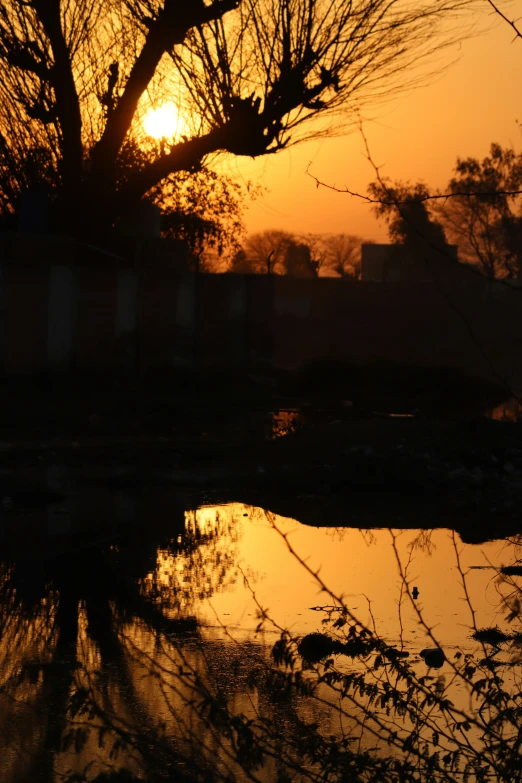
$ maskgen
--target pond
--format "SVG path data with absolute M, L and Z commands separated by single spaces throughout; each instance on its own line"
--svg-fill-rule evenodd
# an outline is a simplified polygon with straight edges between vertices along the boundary
M 522 654 L 519 619 L 522 541 L 517 538 L 467 545 L 450 529 L 423 529 L 420 503 L 418 529 L 364 530 L 324 526 L 318 529 L 244 503 L 180 505 L 166 517 L 153 516 L 156 489 L 147 499 L 148 522 L 92 541 L 85 539 L 39 551 L 20 545 L 4 554 L 0 569 L 0 779 L 6 783 L 28 781 L 139 780 L 398 780 L 460 780 L 467 763 L 475 779 L 516 780 L 520 687 L 518 675 Z M 305 654 L 304 638 L 311 644 L 330 644 L 328 655 Z

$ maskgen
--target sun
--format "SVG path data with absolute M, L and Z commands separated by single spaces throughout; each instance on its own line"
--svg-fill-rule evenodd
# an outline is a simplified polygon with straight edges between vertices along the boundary
M 173 102 L 163 104 L 157 108 L 148 110 L 143 122 L 144 128 L 147 134 L 157 139 L 166 138 L 179 137 L 182 133 L 186 131 L 186 124 L 181 117 L 177 108 Z

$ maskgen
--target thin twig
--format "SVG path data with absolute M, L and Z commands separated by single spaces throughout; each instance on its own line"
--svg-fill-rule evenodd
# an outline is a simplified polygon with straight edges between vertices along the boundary
M 428 269 L 431 274 L 434 285 L 445 300 L 450 309 L 455 313 L 464 326 L 472 342 L 492 374 L 506 391 L 514 397 L 518 403 L 522 404 L 522 398 L 517 395 L 506 379 L 496 369 L 492 361 L 484 349 L 469 320 L 456 304 L 452 298 L 441 284 L 433 265 L 428 257 L 424 254 L 424 260 Z M 402 209 L 399 201 L 393 200 L 392 202 L 397 208 L 400 215 L 412 228 L 416 235 L 422 238 L 430 249 L 437 252 L 452 263 L 458 263 L 447 253 L 426 237 L 422 233 L 409 219 Z M 361 123 L 360 131 L 365 147 L 367 160 L 373 168 L 379 184 L 386 193 L 390 193 L 380 173 L 380 167 L 373 161 L 368 141 Z
M 509 26 L 511 26 L 515 33 L 515 39 L 518 38 L 522 38 L 522 32 L 518 28 L 515 20 L 510 20 L 498 7 L 492 0 L 487 0 L 492 8 L 496 14 L 502 18 Z
M 448 193 L 435 193 L 417 197 L 413 199 L 406 199 L 402 200 L 396 199 L 387 200 L 375 198 L 351 190 L 346 186 L 340 187 L 324 182 L 310 172 L 310 167 L 313 162 L 309 162 L 305 173 L 314 180 L 317 188 L 322 187 L 339 193 L 343 193 L 360 199 L 369 204 L 376 204 L 392 206 L 400 206 L 425 202 L 436 200 L 445 200 L 458 197 L 496 198 L 501 196 L 514 197 L 522 194 L 522 190 L 517 190 L 473 191 L 456 191 Z M 375 168 L 379 169 L 369 160 Z

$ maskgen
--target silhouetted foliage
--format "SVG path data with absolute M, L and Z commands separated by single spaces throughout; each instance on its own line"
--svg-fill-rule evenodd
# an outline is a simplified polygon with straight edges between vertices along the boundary
M 242 206 L 247 195 L 246 188 L 226 177 L 206 168 L 192 174 L 182 173 L 170 176 L 148 194 L 162 210 L 162 235 L 187 241 L 191 253 L 202 253 L 211 249 L 216 251 L 220 257 L 224 254 L 229 256 L 238 251 L 244 228 L 242 220 Z
M 256 197 L 260 190 L 249 183 L 234 181 L 227 175 L 218 173 L 209 167 L 201 166 L 195 171 L 182 171 L 171 174 L 151 189 L 146 198 L 159 206 L 162 214 L 161 227 L 162 236 L 182 240 L 188 244 L 190 253 L 201 255 L 211 251 L 220 256 L 229 256 L 237 250 L 244 231 L 242 217 L 245 204 Z M 135 170 L 152 162 L 165 143 L 147 139 L 140 143 L 132 139 L 125 139 L 117 161 L 117 177 L 120 188 L 130 181 Z
M 433 262 L 440 261 L 441 254 L 445 253 L 447 246 L 444 230 L 441 224 L 434 219 L 429 210 L 429 202 L 425 200 L 429 194 L 427 187 L 421 183 L 415 185 L 399 183 L 392 184 L 380 179 L 370 184 L 368 190 L 371 197 L 379 201 L 374 207 L 375 214 L 384 218 L 388 225 L 390 240 L 397 246 L 396 253 L 403 267 L 424 264 L 429 271 Z
M 299 241 L 293 240 L 286 248 L 284 259 L 284 266 L 285 274 L 296 277 L 317 277 L 319 266 L 319 262 L 317 258 L 313 258 L 310 245 Z
M 278 230 L 267 230 L 262 232 L 252 234 L 248 236 L 244 244 L 244 255 L 241 260 L 244 268 L 254 273 L 265 274 L 284 274 L 286 269 L 285 262 L 288 247 L 295 243 L 294 235 L 289 232 Z
M 232 259 L 228 271 L 235 272 L 266 274 L 283 274 L 302 277 L 338 276 L 356 279 L 360 276 L 361 250 L 362 238 L 353 235 L 339 234 L 298 234 L 277 230 L 269 230 L 249 235 Z
M 185 515 L 185 524 L 173 539 L 157 541 L 147 530 L 129 547 L 122 539 L 82 552 L 67 552 L 49 562 L 34 559 L 24 564 L 24 553 L 0 566 L 0 697 L 7 709 L 2 714 L 2 737 L 23 738 L 26 743 L 20 779 L 74 783 L 142 780 L 151 783 L 174 779 L 184 782 L 259 780 L 372 783 L 451 783 L 463 779 L 501 783 L 519 783 L 520 695 L 519 657 L 499 658 L 495 645 L 520 645 L 520 634 L 472 626 L 475 650 L 442 647 L 419 604 L 414 602 L 408 572 L 412 560 L 399 557 L 396 532 L 388 532 L 396 558 L 400 591 L 398 606 L 409 601 L 419 628 L 430 638 L 430 646 L 420 651 L 420 660 L 405 649 L 413 640 L 390 643 L 379 630 L 372 611 L 365 622 L 293 551 L 291 542 L 272 513 L 250 508 L 249 517 L 265 519 L 321 591 L 325 604 L 313 607 L 324 630 L 297 637 L 283 630 L 269 652 L 257 638 L 235 639 L 232 629 L 200 628 L 183 629 L 172 620 L 172 610 L 190 607 L 192 598 L 203 598 L 226 583 L 234 559 L 227 556 L 239 522 L 218 510 L 202 509 Z M 464 600 L 469 601 L 457 540 L 453 534 L 454 565 L 461 577 Z M 259 628 L 270 629 L 269 611 L 259 608 Z M 26 718 L 7 726 L 10 712 Z M 519 624 L 520 614 L 506 619 Z M 432 669 L 443 669 L 441 676 L 433 676 Z
M 360 237 L 355 235 L 341 233 L 337 234 L 326 235 L 324 239 L 327 251 L 327 263 L 330 270 L 343 277 L 358 279 L 361 273 L 361 247 L 364 240 Z
M 520 278 L 522 270 L 522 198 L 519 192 L 522 188 L 522 154 L 492 143 L 489 156 L 480 161 L 476 158 L 458 159 L 453 177 L 444 191 L 431 191 L 422 182 L 414 185 L 377 180 L 369 185 L 369 195 L 378 202 L 373 206 L 376 213 L 388 222 L 390 239 L 401 246 L 402 259 L 426 259 L 434 261 L 448 255 L 447 240 L 458 248 L 458 261 L 476 267 L 488 278 Z
M 44 184 L 53 198 L 53 226 L 57 230 L 103 236 L 159 183 L 172 174 L 197 172 L 216 153 L 256 156 L 273 153 L 303 139 L 331 132 L 331 123 L 311 124 L 314 117 L 336 116 L 338 128 L 352 121 L 351 106 L 386 98 L 392 89 L 412 85 L 421 78 L 410 72 L 412 65 L 429 58 L 451 39 L 462 35 L 462 25 L 454 34 L 447 25 L 452 13 L 467 8 L 469 0 L 418 2 L 400 6 L 380 0 L 360 0 L 356 3 L 333 3 L 323 0 L 218 0 L 180 5 L 172 0 L 45 0 L 8 0 L 0 5 L 0 206 L 3 211 L 14 212 L 20 192 L 31 186 Z M 149 109 L 174 100 L 184 123 L 184 133 L 152 145 L 141 122 Z M 148 154 L 132 156 L 130 168 L 123 177 L 121 159 L 129 148 L 145 148 Z M 35 155 L 45 165 L 31 166 Z
M 455 196 L 436 204 L 433 208 L 451 241 L 459 246 L 459 255 L 462 261 L 476 266 L 489 278 L 516 278 L 522 276 L 522 197 L 508 193 L 522 189 L 522 154 L 492 143 L 489 156 L 480 161 L 475 158 L 458 159 L 455 169 L 455 175 L 450 181 L 446 192 L 469 194 Z

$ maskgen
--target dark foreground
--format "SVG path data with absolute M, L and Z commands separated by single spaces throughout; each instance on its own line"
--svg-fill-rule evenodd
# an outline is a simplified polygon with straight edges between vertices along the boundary
M 222 379 L 221 389 L 202 378 L 185 388 L 117 383 L 107 386 L 19 388 L 4 406 L 0 485 L 0 771 L 9 783 L 160 782 L 207 783 L 252 780 L 375 783 L 477 780 L 519 783 L 520 667 L 519 511 L 522 498 L 521 425 L 481 416 L 487 401 L 481 391 L 468 411 L 418 391 L 350 399 L 344 386 L 327 395 L 307 386 L 305 395 L 266 378 Z M 471 648 L 468 635 L 438 641 L 417 603 L 418 590 L 401 571 L 392 575 L 398 599 L 410 608 L 408 638 L 385 639 L 346 602 L 317 584 L 291 621 L 312 614 L 328 651 L 304 655 L 303 641 L 320 637 L 276 630 L 244 639 L 216 622 L 200 622 L 194 608 L 249 580 L 236 551 L 238 526 L 218 506 L 235 501 L 289 518 L 315 527 L 342 528 L 425 528 L 416 539 L 429 553 L 432 527 L 454 528 L 467 543 L 511 537 L 510 570 L 487 562 L 478 573 L 502 586 L 497 613 L 505 628 L 476 629 L 482 649 Z M 382 589 L 378 552 L 367 560 Z M 356 570 L 358 564 L 344 550 L 342 570 Z M 259 605 L 251 627 L 269 624 Z M 429 580 L 420 583 L 421 599 L 429 599 Z M 436 575 L 435 591 L 444 590 L 447 577 Z M 214 506 L 210 522 L 196 512 Z M 451 701 L 464 692 L 465 705 Z M 416 642 L 420 628 L 428 641 Z
M 466 541 L 478 542 L 519 532 L 522 495 L 522 425 L 514 421 L 497 421 L 483 415 L 506 396 L 504 390 L 457 376 L 409 370 L 406 374 L 367 370 L 365 375 L 329 367 L 309 376 L 174 375 L 139 380 L 103 378 L 63 382 L 41 379 L 32 386 L 22 382 L 5 384 L 0 459 L 1 533 L 4 540 L 16 535 L 40 537 L 40 512 L 59 509 L 67 536 L 140 524 L 151 488 L 162 487 L 162 503 L 175 505 L 238 501 L 267 508 L 310 525 L 340 527 L 452 527 Z

